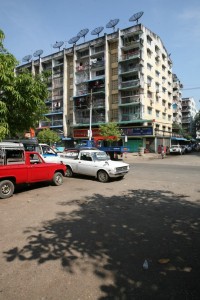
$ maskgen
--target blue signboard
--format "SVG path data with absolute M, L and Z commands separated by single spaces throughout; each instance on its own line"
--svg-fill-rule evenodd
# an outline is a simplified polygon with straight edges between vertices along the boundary
M 122 128 L 123 132 L 124 135 L 129 136 L 142 136 L 153 135 L 153 128 L 151 127 L 135 127 L 133 128 Z

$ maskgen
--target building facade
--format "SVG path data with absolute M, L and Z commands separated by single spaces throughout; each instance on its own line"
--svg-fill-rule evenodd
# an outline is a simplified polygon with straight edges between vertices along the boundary
M 194 119 L 198 111 L 197 110 L 195 101 L 193 97 L 190 97 L 186 98 L 182 98 L 182 127 L 186 133 L 195 137 L 196 131 L 194 127 Z
M 60 51 L 27 63 L 18 67 L 17 69 L 26 68 L 35 74 L 47 70 L 51 71 L 48 88 L 49 96 L 46 102 L 49 111 L 46 115 L 50 121 L 40 121 L 39 129 L 48 127 L 60 133 L 64 140 L 88 138 L 88 130 L 91 129 L 93 136 L 99 134 L 99 125 L 110 122 L 116 122 L 120 126 L 125 143 L 134 153 L 141 145 L 151 151 L 157 151 L 158 145 L 169 146 L 172 131 L 173 113 L 173 85 L 172 62 L 160 38 L 154 33 L 141 24 L 137 25 L 114 32 L 92 40 Z

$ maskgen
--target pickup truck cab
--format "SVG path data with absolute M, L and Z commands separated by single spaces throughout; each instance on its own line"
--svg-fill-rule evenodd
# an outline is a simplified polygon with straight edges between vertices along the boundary
M 60 158 L 63 159 L 63 163 L 67 166 L 66 176 L 71 177 L 75 174 L 79 174 L 96 177 L 100 182 L 108 182 L 110 178 L 122 178 L 128 173 L 129 169 L 129 164 L 119 161 L 112 161 L 108 155 L 104 151 L 98 150 L 91 150 L 84 149 L 86 150 L 80 150 L 77 157 L 75 159 L 69 158 L 68 159 L 64 157 L 64 153 Z
M 32 183 L 48 181 L 57 186 L 61 185 L 63 182 L 63 177 L 66 172 L 66 166 L 60 162 L 58 163 L 46 163 L 38 152 L 32 151 L 29 152 L 24 150 L 23 144 L 9 143 L 0 143 L 0 198 L 4 199 L 12 196 L 14 192 L 16 185 L 21 184 L 30 184 Z

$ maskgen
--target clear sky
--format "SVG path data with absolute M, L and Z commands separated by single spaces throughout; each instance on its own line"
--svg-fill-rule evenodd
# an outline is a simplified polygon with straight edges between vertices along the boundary
M 184 97 L 194 97 L 198 109 L 200 109 L 200 4 L 200 0 L 142 0 L 138 1 L 124 0 L 39 0 L 0 0 L 0 28 L 4 31 L 6 38 L 4 42 L 5 47 L 21 62 L 24 56 L 31 55 L 37 50 L 43 49 L 43 56 L 49 55 L 57 50 L 52 47 L 58 41 L 63 41 L 66 48 L 71 46 L 68 42 L 72 37 L 76 36 L 81 29 L 88 28 L 89 32 L 86 37 L 86 41 L 93 39 L 95 37 L 90 33 L 95 27 L 103 26 L 105 30 L 101 33 L 111 33 L 112 29 L 106 28 L 106 24 L 112 19 L 120 19 L 117 28 L 125 28 L 136 24 L 128 20 L 132 15 L 143 10 L 144 13 L 139 22 L 158 35 L 161 39 L 171 57 L 173 64 L 173 72 L 177 75 L 184 87 L 182 93 Z M 83 38 L 79 40 L 83 43 Z

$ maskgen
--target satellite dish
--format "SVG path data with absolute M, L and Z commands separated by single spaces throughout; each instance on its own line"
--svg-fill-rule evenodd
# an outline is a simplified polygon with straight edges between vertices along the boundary
M 43 54 L 43 50 L 38 50 L 34 52 L 33 56 L 36 57 L 38 57 L 41 58 L 39 57 Z
M 111 20 L 107 23 L 106 28 L 113 28 L 113 33 L 115 30 L 115 26 L 118 24 L 119 20 L 120 19 L 114 19 L 112 20 Z
M 98 38 L 101 31 L 102 32 L 104 28 L 105 27 L 98 27 L 96 28 L 93 30 L 92 30 L 91 34 L 94 35 L 98 35 Z
M 76 43 L 80 38 L 79 36 L 76 36 L 72 38 L 67 42 L 70 44 L 71 44 L 75 45 Z
M 84 37 L 84 41 L 85 41 L 85 37 L 86 35 L 89 31 L 89 29 L 85 28 L 87 29 L 83 29 L 76 35 L 79 37 Z
M 59 48 L 59 50 L 60 52 L 60 48 L 63 46 L 64 42 L 63 41 L 57 42 L 56 40 L 56 42 L 53 46 L 53 48 Z
M 23 57 L 22 61 L 25 62 L 29 62 L 31 60 L 32 56 L 33 55 L 28 55 L 24 57 Z
M 130 17 L 129 21 L 132 22 L 136 21 L 137 25 L 138 23 L 138 21 L 143 14 L 145 12 L 139 12 L 135 14 L 131 17 Z

